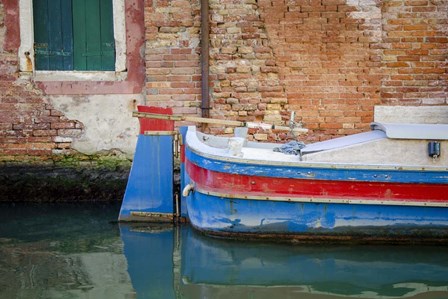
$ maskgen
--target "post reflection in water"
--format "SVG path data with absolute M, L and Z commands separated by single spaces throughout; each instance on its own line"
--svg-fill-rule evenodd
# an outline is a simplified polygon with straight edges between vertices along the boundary
M 136 225 L 120 224 L 120 232 L 124 247 L 124 252 L 127 262 L 129 275 L 138 298 L 285 298 L 318 299 L 343 298 L 402 298 L 437 299 L 448 298 L 448 248 L 444 247 L 409 246 L 313 245 L 297 245 L 220 240 L 201 235 L 187 226 L 174 227 L 169 225 Z

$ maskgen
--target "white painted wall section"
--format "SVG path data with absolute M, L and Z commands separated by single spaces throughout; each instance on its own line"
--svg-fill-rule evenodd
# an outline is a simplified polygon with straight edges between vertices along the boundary
M 49 97 L 50 102 L 54 108 L 64 113 L 67 118 L 81 122 L 84 126 L 84 131 L 81 137 L 73 139 L 72 147 L 73 149 L 86 154 L 93 154 L 100 151 L 116 149 L 124 153 L 129 157 L 132 157 L 134 152 L 139 128 L 138 119 L 132 116 L 132 111 L 136 110 L 136 105 L 144 103 L 144 99 L 142 95 L 95 95 L 93 96 L 59 96 Z

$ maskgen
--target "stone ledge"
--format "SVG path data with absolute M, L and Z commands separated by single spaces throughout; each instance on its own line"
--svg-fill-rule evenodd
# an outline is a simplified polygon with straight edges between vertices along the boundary
M 112 169 L 105 167 L 66 167 L 46 165 L 24 165 L 8 165 L 0 168 L 0 202 L 79 202 L 88 201 L 92 202 L 99 201 L 121 201 L 125 190 L 130 167 L 119 167 Z
M 448 124 L 448 106 L 375 106 L 374 113 L 374 122 L 395 123 L 410 123 L 433 124 Z

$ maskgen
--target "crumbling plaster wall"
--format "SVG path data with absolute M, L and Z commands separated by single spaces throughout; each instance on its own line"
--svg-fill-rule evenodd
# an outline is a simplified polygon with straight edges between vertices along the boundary
M 138 121 L 131 116 L 137 104 L 144 103 L 143 89 L 144 85 L 143 36 L 143 2 L 138 0 L 125 0 L 126 13 L 124 20 L 126 31 L 127 57 L 126 63 L 127 71 L 124 78 L 116 81 L 68 80 L 36 80 L 32 73 L 25 73 L 20 69 L 18 52 L 21 43 L 19 11 L 21 1 L 3 0 L 0 3 L 0 157 L 3 162 L 45 161 L 56 161 L 67 155 L 101 155 L 118 154 L 124 158 L 132 158 L 138 131 Z
M 52 96 L 48 98 L 53 107 L 62 113 L 69 119 L 75 119 L 83 124 L 83 128 L 82 133 L 75 136 L 70 136 L 67 140 L 71 142 L 71 148 L 85 154 L 94 154 L 100 152 L 106 152 L 113 150 L 124 153 L 129 158 L 131 158 L 135 149 L 136 139 L 139 129 L 137 120 L 131 117 L 133 111 L 137 110 L 136 105 L 142 103 L 142 95 L 102 95 L 80 96 Z

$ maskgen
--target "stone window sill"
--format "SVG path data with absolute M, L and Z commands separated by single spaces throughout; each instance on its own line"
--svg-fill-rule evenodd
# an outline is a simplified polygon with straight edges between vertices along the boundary
M 19 76 L 23 79 L 31 79 L 37 82 L 49 82 L 72 81 L 125 81 L 127 78 L 127 72 L 101 71 L 37 71 L 33 72 L 21 72 Z

